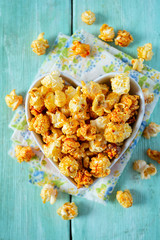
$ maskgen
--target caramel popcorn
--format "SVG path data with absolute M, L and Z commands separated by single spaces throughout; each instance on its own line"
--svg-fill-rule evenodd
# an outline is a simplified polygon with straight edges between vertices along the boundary
M 156 161 L 160 164 L 160 152 L 155 150 L 151 150 L 150 147 L 147 151 L 147 155 L 152 159 Z
M 113 92 L 117 93 L 118 94 L 127 94 L 130 90 L 130 80 L 127 73 L 121 73 L 123 74 L 119 74 L 115 76 L 115 77 L 111 79 L 111 85 Z
M 160 125 L 157 124 L 153 122 L 151 122 L 145 129 L 143 133 L 143 135 L 146 139 L 150 139 L 150 137 L 156 137 L 157 135 L 160 131 Z
M 85 140 L 90 141 L 94 140 L 96 137 L 96 127 L 89 124 L 83 124 L 77 131 L 77 136 L 79 137 L 83 137 Z
M 77 173 L 79 166 L 78 162 L 72 157 L 71 156 L 67 156 L 63 158 L 62 158 L 61 162 L 59 164 L 59 169 L 62 174 L 68 177 L 74 178 L 77 174 Z
M 101 152 L 105 150 L 107 146 L 106 143 L 107 143 L 103 135 L 101 134 L 97 134 L 95 139 L 89 142 L 89 150 L 92 152 Z
M 115 36 L 114 29 L 113 27 L 109 27 L 107 24 L 103 24 L 100 29 L 100 35 L 98 37 L 103 40 L 107 42 L 112 42 Z
M 81 81 L 82 87 L 82 91 L 84 95 L 88 98 L 92 100 L 94 100 L 95 96 L 97 96 L 97 95 L 102 93 L 102 89 L 100 84 L 97 83 L 92 81 L 87 84 L 84 83 L 84 81 Z
M 52 141 L 44 145 L 43 146 L 43 150 L 46 157 L 51 158 L 54 162 L 58 162 L 61 158 L 62 157 L 61 148 L 61 140 L 59 139 Z
M 131 114 L 131 109 L 130 111 L 129 107 L 122 103 L 119 103 L 114 105 L 114 109 L 109 115 L 111 121 L 115 123 L 124 123 L 130 118 Z
M 132 128 L 130 127 L 128 123 L 122 124 L 111 123 L 113 122 L 109 123 L 108 123 L 104 134 L 106 141 L 108 141 L 112 143 L 120 143 L 122 142 L 130 136 L 132 132 Z
M 125 30 L 121 31 L 123 30 L 119 30 L 116 38 L 115 39 L 115 45 L 118 45 L 122 47 L 127 47 L 132 41 L 133 43 L 133 38 L 131 34 Z
M 122 191 L 117 191 L 117 192 L 116 196 L 117 200 L 122 207 L 127 208 L 131 207 L 133 203 L 133 199 L 131 194 L 129 190 L 124 190 L 124 192 Z
M 46 112 L 51 122 L 55 128 L 62 128 L 64 123 L 66 122 L 66 116 L 62 113 L 60 111 L 56 111 L 56 112 L 55 114 L 47 111 L 48 112 Z
M 37 115 L 34 119 L 33 126 L 34 131 L 39 134 L 43 134 L 42 135 L 46 133 L 49 130 L 50 126 L 50 121 L 48 116 L 46 115 L 41 114 Z M 29 127 L 29 130 L 32 131 L 32 127 L 31 127 Z M 32 122 L 31 121 L 31 126 L 32 126 Z M 33 119 L 32 120 L 33 122 Z
M 19 163 L 21 163 L 25 161 L 25 162 L 29 162 L 31 159 L 31 158 L 35 156 L 35 155 L 32 150 L 31 147 L 27 146 L 28 147 L 23 147 L 19 145 L 18 144 L 15 148 L 15 154 L 17 159 Z
M 87 187 L 93 183 L 92 174 L 91 174 L 85 169 L 80 169 L 82 170 L 78 170 L 76 177 L 74 179 L 77 184 L 77 187 L 78 189 L 84 186 Z
M 107 156 L 102 153 L 99 153 L 97 157 L 93 157 L 91 160 L 90 165 L 91 173 L 94 177 L 98 178 L 100 177 L 104 177 L 110 174 L 110 169 L 108 168 L 111 164 L 110 161 Z
M 135 161 L 133 165 L 133 169 L 138 172 L 141 173 L 141 178 L 144 179 L 150 179 L 150 176 L 154 176 L 157 172 L 156 167 L 152 164 L 148 164 L 143 160 L 139 160 Z
M 66 137 L 64 140 L 63 138 L 62 151 L 65 155 L 66 154 L 71 154 L 71 155 L 75 153 L 73 152 L 76 152 L 80 146 L 80 143 L 75 140 L 72 138 Z
M 54 189 L 54 186 L 51 184 L 45 184 L 42 189 L 41 192 L 41 194 L 40 195 L 44 204 L 47 202 L 50 202 L 50 204 L 54 204 L 56 200 L 58 193 L 57 189 Z
M 5 96 L 5 100 L 8 107 L 12 108 L 12 111 L 15 111 L 18 107 L 21 103 L 22 105 L 23 99 L 23 97 L 19 95 L 20 96 L 16 95 L 15 90 L 15 89 L 11 91 L 10 94 Z
M 143 66 L 143 61 L 145 61 L 141 58 L 137 59 L 132 59 L 131 62 L 133 66 L 133 70 L 138 70 L 136 71 L 142 72 Z
M 62 204 L 64 205 L 57 210 L 58 215 L 62 217 L 63 220 L 70 220 L 74 218 L 78 215 L 78 209 L 74 202 L 70 203 L 71 202 L 66 202 L 68 203 Z
M 115 144 L 108 144 L 106 149 L 105 150 L 106 155 L 107 153 L 108 158 L 112 160 L 113 158 L 117 158 L 121 152 L 121 147 L 120 147 Z
M 94 112 L 99 116 L 105 115 L 104 114 L 104 112 L 109 113 L 110 111 L 109 107 L 106 100 L 105 99 L 105 95 L 103 94 L 98 94 L 94 99 L 92 105 L 92 111 Z
M 79 121 L 78 121 L 74 119 L 71 118 L 67 119 L 67 121 L 63 124 L 62 131 L 63 133 L 67 135 L 71 135 L 75 134 L 77 130 L 79 125 Z
M 41 55 L 45 54 L 47 48 L 49 48 L 49 45 L 47 40 L 45 40 L 43 36 L 44 36 L 44 31 L 42 34 L 41 32 L 38 36 L 37 40 L 34 40 L 31 45 L 32 51 L 36 53 L 36 54 L 40 56 Z
M 41 113 L 42 113 L 45 108 L 44 104 L 44 100 L 42 96 L 42 94 L 40 90 L 41 89 L 36 88 L 32 88 L 29 92 L 30 98 L 29 102 L 31 111 L 31 113 L 35 116 Z
M 88 11 L 83 12 L 81 16 L 82 21 L 89 25 L 91 25 L 95 22 L 96 18 L 94 13 L 92 11 L 88 10 Z
M 55 102 L 56 106 L 61 107 L 63 107 L 66 103 L 66 97 L 65 93 L 59 90 L 56 90 L 55 93 Z
M 87 44 L 82 43 L 78 41 L 74 41 L 73 43 L 72 50 L 74 55 L 80 55 L 81 57 L 85 57 L 89 55 L 90 53 L 90 46 Z
M 44 100 L 45 107 L 46 107 L 49 112 L 56 112 L 54 111 L 58 108 L 57 107 L 55 103 L 55 96 L 53 92 L 48 92 L 45 97 Z
M 98 133 L 99 132 L 104 131 L 104 130 L 106 126 L 110 121 L 109 115 L 105 116 L 98 117 L 94 120 L 92 120 L 90 121 L 91 125 L 96 127 Z
M 44 142 L 47 143 L 53 142 L 59 138 L 60 140 L 59 136 L 60 138 L 63 134 L 61 130 L 59 129 L 53 128 L 52 126 L 51 131 L 52 132 L 48 131 L 44 134 L 43 135 L 42 137 Z
M 151 60 L 151 59 L 153 55 L 152 48 L 152 44 L 150 43 L 145 44 L 144 46 L 140 47 L 137 48 L 138 56 L 138 58 L 141 58 L 147 61 Z
M 53 72 L 49 74 L 45 77 L 44 77 L 42 81 L 41 80 L 42 85 L 53 90 L 54 91 L 58 90 L 62 90 L 64 86 L 63 82 L 64 82 L 62 78 L 60 76 L 60 72 L 58 71 L 53 71 Z
M 142 88 L 143 96 L 144 94 L 145 105 L 152 103 L 154 99 L 154 94 L 149 92 L 149 89 L 148 88 L 144 88 L 143 90 Z

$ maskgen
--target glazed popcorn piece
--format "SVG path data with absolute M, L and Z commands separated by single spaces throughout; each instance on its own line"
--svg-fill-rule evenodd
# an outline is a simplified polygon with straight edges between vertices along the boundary
M 130 118 L 131 114 L 131 109 L 123 103 L 119 103 L 114 105 L 114 109 L 109 115 L 110 120 L 115 123 L 124 123 Z
M 97 157 L 95 157 L 91 158 L 90 166 L 91 172 L 92 175 L 97 178 L 101 177 L 105 177 L 105 176 L 109 175 L 111 170 L 108 168 L 111 164 L 110 161 L 107 156 L 102 153 L 99 153 Z
M 55 114 L 48 111 L 46 113 L 49 118 L 51 123 L 52 123 L 55 128 L 62 128 L 64 124 L 66 121 L 66 116 L 62 113 L 60 111 L 56 111 L 56 112 Z
M 133 66 L 133 70 L 138 70 L 136 71 L 142 72 L 143 66 L 143 61 L 145 61 L 141 58 L 137 59 L 132 59 L 131 62 Z
M 45 107 L 46 107 L 49 112 L 55 112 L 57 108 L 56 104 L 55 103 L 55 96 L 53 92 L 48 92 L 45 97 L 44 100 Z
M 67 136 L 63 139 L 61 140 L 63 141 L 62 148 L 62 153 L 67 154 L 71 154 L 71 155 L 75 153 L 77 151 L 78 151 L 79 146 L 80 148 L 80 144 L 77 140 L 76 136 L 74 135 L 72 136 Z
M 82 137 L 82 139 L 89 141 L 91 141 L 95 139 L 96 137 L 96 127 L 91 125 L 92 124 L 82 124 L 82 125 L 77 131 L 77 135 L 78 137 Z
M 47 48 L 49 48 L 49 45 L 47 40 L 45 40 L 43 36 L 44 36 L 44 32 L 42 33 L 40 33 L 37 39 L 38 40 L 34 40 L 31 45 L 32 51 L 36 53 L 36 54 L 40 56 L 41 55 L 45 54 Z
M 152 44 L 150 43 L 145 44 L 144 46 L 140 47 L 137 48 L 138 56 L 138 58 L 141 58 L 147 61 L 151 60 L 151 59 L 153 55 L 152 48 Z
M 62 157 L 61 148 L 61 140 L 59 139 L 52 141 L 44 145 L 43 146 L 43 150 L 46 157 L 51 158 L 54 162 L 58 162 Z
M 97 94 L 101 94 L 102 93 L 102 89 L 100 84 L 97 83 L 92 81 L 87 84 L 83 81 L 81 81 L 82 87 L 82 91 L 84 95 L 88 98 L 92 100 L 94 100 L 94 99 Z M 109 91 L 109 88 L 108 89 Z
M 54 189 L 54 186 L 51 184 L 45 184 L 42 189 L 41 192 L 41 194 L 40 195 L 44 204 L 47 202 L 50 202 L 50 204 L 54 204 L 56 200 L 58 193 L 57 189 Z
M 123 47 L 127 47 L 132 41 L 133 43 L 133 38 L 131 34 L 125 30 L 121 31 L 123 30 L 119 30 L 116 38 L 115 39 L 115 44 L 120 46 Z
M 101 134 L 97 134 L 95 139 L 89 142 L 89 150 L 92 152 L 101 152 L 105 150 L 107 146 L 107 143 L 103 135 Z
M 12 108 L 12 111 L 15 111 L 18 107 L 21 103 L 22 105 L 23 99 L 24 98 L 20 95 L 18 95 L 20 96 L 16 95 L 15 89 L 11 91 L 10 94 L 6 95 L 5 98 L 6 103 L 8 107 Z
M 52 89 L 52 91 L 61 90 L 62 90 L 64 86 L 63 82 L 64 83 L 63 79 L 60 76 L 60 72 L 58 71 L 53 71 L 53 72 L 49 74 L 45 77 L 44 77 L 42 81 L 41 80 L 42 85 L 48 88 Z
M 109 115 L 105 116 L 98 117 L 94 120 L 91 120 L 90 123 L 91 125 L 96 127 L 98 133 L 99 132 L 104 131 L 104 130 L 106 126 L 110 121 L 109 117 L 107 116 Z
M 86 188 L 93 183 L 92 174 L 91 174 L 85 169 L 80 169 L 82 170 L 78 170 L 76 177 L 74 179 L 77 184 L 77 187 L 78 189 L 82 187 L 86 187 Z
M 80 55 L 81 57 L 85 57 L 89 55 L 90 53 L 90 46 L 87 44 L 82 43 L 78 41 L 74 41 L 73 43 L 72 50 L 74 55 Z
M 146 139 L 150 139 L 152 137 L 156 137 L 157 135 L 160 131 L 160 125 L 157 124 L 153 122 L 151 122 L 145 129 L 143 133 L 143 135 Z
M 151 150 L 150 148 L 147 150 L 147 154 L 151 159 L 157 161 L 160 165 L 160 152 L 155 150 Z
M 133 203 L 133 199 L 131 194 L 129 190 L 126 190 L 122 191 L 117 191 L 117 192 L 116 196 L 117 200 L 122 207 L 127 208 L 131 207 Z
M 31 159 L 31 158 L 35 156 L 35 155 L 32 150 L 31 147 L 27 146 L 28 147 L 23 147 L 19 145 L 18 144 L 15 148 L 15 154 L 17 159 L 19 163 L 21 163 L 25 161 L 25 162 L 29 162 Z
M 49 130 L 50 126 L 50 121 L 48 116 L 46 115 L 40 114 L 38 115 L 34 118 L 32 118 L 31 122 L 28 129 L 31 131 L 33 131 L 33 129 L 36 133 L 44 135 L 42 134 L 44 134 Z
M 92 104 L 92 111 L 94 112 L 99 116 L 100 116 L 104 115 L 104 111 L 105 112 L 109 113 L 110 112 L 110 108 L 109 110 L 107 103 L 105 99 L 105 95 L 103 94 L 99 94 L 96 96 L 95 97 Z
M 37 115 L 41 113 L 42 113 L 45 108 L 44 101 L 42 94 L 40 90 L 40 88 L 32 88 L 29 92 L 30 98 L 29 102 L 30 106 L 30 108 L 32 115 L 36 116 Z
M 109 27 L 107 24 L 103 24 L 100 29 L 100 35 L 98 37 L 103 40 L 107 42 L 112 42 L 115 36 L 114 29 L 113 27 Z
M 117 158 L 121 152 L 121 147 L 116 145 L 117 144 L 108 144 L 106 149 L 105 150 L 106 155 L 107 153 L 108 158 L 112 160 L 113 158 Z
M 67 119 L 67 121 L 63 124 L 62 131 L 63 133 L 67 135 L 71 135 L 75 134 L 77 130 L 79 125 L 79 121 L 78 121 L 74 119 L 71 118 Z
M 115 77 L 111 79 L 111 85 L 113 92 L 121 95 L 123 94 L 127 94 L 130 90 L 130 77 L 129 79 L 128 74 L 124 73 L 120 74 L 119 74 L 115 76 Z
M 122 124 L 111 123 L 113 122 L 109 123 L 108 123 L 106 128 L 105 131 L 104 135 L 106 140 L 107 141 L 111 143 L 120 143 L 122 142 L 130 136 L 132 132 L 132 128 L 130 127 L 128 123 Z
M 152 164 L 148 164 L 143 160 L 138 160 L 136 161 L 135 161 L 133 165 L 133 169 L 138 172 L 141 173 L 141 178 L 144 179 L 150 179 L 150 176 L 154 176 L 157 172 L 157 171 L 156 167 Z
M 59 90 L 56 90 L 55 93 L 55 105 L 59 107 L 63 107 L 66 103 L 66 97 L 65 93 Z
M 71 156 L 67 156 L 63 158 L 59 164 L 59 169 L 62 174 L 68 177 L 74 178 L 77 174 L 77 173 L 79 166 L 78 162 L 72 157 Z
M 148 88 L 144 88 L 143 90 L 142 88 L 143 96 L 144 94 L 145 105 L 152 103 L 154 99 L 154 94 L 149 92 L 149 89 Z
M 71 202 L 66 202 L 68 203 L 62 204 L 64 205 L 57 210 L 58 215 L 62 217 L 63 220 L 70 220 L 74 218 L 78 215 L 78 209 L 74 202 L 70 203 Z
M 83 12 L 81 16 L 82 21 L 89 25 L 91 25 L 95 22 L 96 18 L 94 13 L 92 11 L 88 10 L 88 11 Z

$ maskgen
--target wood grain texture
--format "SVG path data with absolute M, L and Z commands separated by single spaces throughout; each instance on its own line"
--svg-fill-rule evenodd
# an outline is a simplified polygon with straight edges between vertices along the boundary
M 9 93 L 12 89 L 16 88 L 17 93 L 22 93 L 24 97 L 35 75 L 46 56 L 38 56 L 32 52 L 30 45 L 32 40 L 36 39 L 40 32 L 45 32 L 45 37 L 49 40 L 49 44 L 52 45 L 57 35 L 60 31 L 70 35 L 71 25 L 71 0 L 60 1 L 46 0 L 36 0 L 32 1 L 28 0 L 22 1 L 21 0 L 11 1 L 2 0 L 0 3 L 0 63 L 0 93 L 1 99 L 0 116 L 0 168 L 1 172 L 0 177 L 0 240 L 37 240 L 63 239 L 68 240 L 70 237 L 69 226 L 69 222 L 63 220 L 57 215 L 56 211 L 62 204 L 70 199 L 69 195 L 63 194 L 59 194 L 59 200 L 52 207 L 49 203 L 44 205 L 40 197 L 40 188 L 39 188 L 28 183 L 28 164 L 19 164 L 14 160 L 9 157 L 7 153 L 11 144 L 10 138 L 13 130 L 8 129 L 8 125 L 13 115 L 12 110 L 7 107 L 4 101 L 5 95 Z
M 72 199 L 79 207 L 79 217 L 72 221 L 72 232 L 73 240 L 83 240 L 88 239 L 97 240 L 95 239 L 106 240 L 110 239 L 117 240 L 136 240 L 149 240 L 151 239 L 156 240 L 160 238 L 160 231 L 159 227 L 160 221 L 160 211 L 159 198 L 160 190 L 159 185 L 160 177 L 159 173 L 160 169 L 160 165 L 149 159 L 146 154 L 146 150 L 150 147 L 154 149 L 160 149 L 160 133 L 159 136 L 150 140 L 141 139 L 131 159 L 119 181 L 106 207 L 96 203 L 73 197 Z M 95 1 L 91 0 L 83 0 L 79 1 L 73 0 L 73 32 L 77 29 L 81 29 L 82 28 L 98 36 L 100 27 L 104 22 L 115 28 L 116 32 L 120 29 L 125 29 L 131 32 L 134 38 L 134 43 L 128 47 L 123 49 L 123 51 L 135 57 L 137 53 L 136 51 L 137 47 L 151 41 L 153 45 L 154 57 L 147 64 L 159 70 L 160 70 L 159 38 L 160 32 L 160 24 L 159 20 L 160 2 L 157 0 L 152 1 L 140 0 L 142 1 L 118 0 L 115 1 L 111 0 L 104 1 L 104 0 Z M 158 174 L 149 180 L 141 180 L 139 175 L 131 169 L 134 161 L 139 159 L 143 159 L 156 165 L 158 170 Z M 133 195 L 134 203 L 133 207 L 129 209 L 124 209 L 119 205 L 115 199 L 116 191 L 121 189 L 130 189 Z M 93 25 L 89 26 L 81 21 L 81 13 L 86 10 L 92 10 L 96 15 L 97 20 Z M 150 119 L 160 124 L 160 115 L 159 111 L 160 107 L 160 101 Z

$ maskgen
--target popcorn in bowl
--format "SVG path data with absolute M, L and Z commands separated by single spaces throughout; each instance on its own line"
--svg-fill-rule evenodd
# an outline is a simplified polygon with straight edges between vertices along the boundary
M 121 154 L 121 149 L 125 140 L 131 136 L 133 128 L 131 119 L 136 119 L 137 113 L 139 106 L 139 96 L 130 94 L 130 78 L 125 74 L 116 75 L 115 78 L 110 79 L 111 85 L 92 82 L 86 84 L 82 81 L 82 87 L 76 87 L 67 85 L 61 74 L 57 72 L 53 72 L 41 79 L 39 86 L 36 84 L 36 90 L 29 90 L 30 97 L 29 101 L 30 107 L 31 118 L 29 122 L 29 130 L 35 132 L 37 137 L 41 138 L 44 155 L 58 167 L 60 172 L 65 176 L 70 178 L 78 188 L 90 186 L 97 178 L 104 177 L 110 174 L 112 162 Z M 35 108 L 36 116 L 32 112 L 34 107 L 33 102 L 37 103 Z M 124 86 L 122 85 L 118 88 L 120 82 L 125 82 Z

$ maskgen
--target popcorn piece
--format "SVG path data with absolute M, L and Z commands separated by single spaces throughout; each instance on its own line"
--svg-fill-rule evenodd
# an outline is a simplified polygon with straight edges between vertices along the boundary
M 54 91 L 58 90 L 62 90 L 64 86 L 63 82 L 64 84 L 64 82 L 62 78 L 60 76 L 60 72 L 58 71 L 53 71 L 53 72 L 49 74 L 45 77 L 43 79 L 41 82 L 42 84 L 43 85 L 48 88 L 50 88 Z
M 106 100 L 106 109 L 112 110 L 111 109 L 115 106 L 114 105 L 119 102 L 120 98 L 120 95 L 114 92 L 112 92 L 108 94 Z
M 94 120 L 91 120 L 90 123 L 91 125 L 96 127 L 98 133 L 99 132 L 104 131 L 104 130 L 106 126 L 110 121 L 109 116 L 108 118 L 108 114 L 107 116 L 103 116 L 99 117 Z
M 142 160 L 138 160 L 134 162 L 133 167 L 134 170 L 140 173 L 144 170 L 147 164 L 146 161 Z
M 62 111 L 60 112 L 63 113 L 67 118 L 71 116 L 71 115 L 68 104 L 65 105 L 58 110 Z
M 103 94 L 99 94 L 96 96 L 95 97 L 92 104 L 92 111 L 94 112 L 99 116 L 105 115 L 104 114 L 104 110 L 106 110 L 105 107 L 105 95 Z M 110 111 L 108 108 L 108 112 L 110 112 Z
M 58 129 L 51 127 L 51 129 L 52 133 L 49 132 L 51 131 L 49 131 L 44 134 L 43 134 L 42 138 L 43 136 L 43 142 L 48 143 L 53 142 L 59 138 L 61 136 L 62 136 L 63 133 L 62 132 L 60 129 Z
M 109 115 L 111 121 L 115 123 L 124 123 L 130 118 L 131 114 L 131 109 L 130 111 L 129 107 L 122 103 L 119 103 L 114 105 L 114 109 Z
M 90 46 L 87 44 L 82 43 L 78 41 L 74 41 L 73 43 L 72 50 L 74 55 L 80 55 L 81 57 L 85 57 L 89 55 L 90 53 Z
M 59 90 L 56 90 L 55 93 L 55 102 L 56 106 L 61 107 L 63 107 L 66 103 L 66 98 L 65 93 Z
M 116 196 L 117 200 L 122 207 L 127 208 L 131 207 L 133 203 L 133 199 L 131 194 L 129 190 L 124 190 L 124 192 L 122 191 L 117 191 L 117 192 Z
M 61 148 L 61 140 L 59 139 L 56 140 L 48 143 L 44 145 L 43 146 L 43 150 L 46 157 L 51 158 L 54 162 L 58 162 L 62 157 Z
M 103 40 L 107 42 L 112 42 L 115 36 L 114 29 L 113 27 L 109 27 L 107 24 L 103 24 L 100 29 L 100 35 L 98 37 Z
M 104 152 L 107 154 L 108 158 L 112 160 L 114 158 L 118 158 L 118 157 L 121 152 L 121 147 L 120 147 L 115 144 L 108 144 L 107 147 Z
M 67 156 L 63 158 L 62 158 L 61 162 L 59 164 L 59 169 L 62 174 L 68 177 L 74 178 L 77 174 L 77 173 L 79 166 L 78 162 L 72 157 L 71 156 Z
M 89 116 L 86 111 L 87 111 L 87 105 L 86 96 L 80 95 L 81 96 L 77 95 L 69 102 L 69 109 L 72 115 L 72 117 L 78 120 L 84 120 L 89 119 Z
M 30 105 L 31 113 L 35 116 L 42 112 L 45 108 L 44 104 L 44 100 L 40 90 L 40 88 L 33 88 L 29 91 L 30 99 L 29 101 Z
M 74 179 L 77 184 L 77 187 L 78 189 L 84 186 L 87 187 L 93 183 L 92 175 L 85 169 L 80 169 L 82 170 L 78 170 L 76 177 Z
M 119 30 L 116 38 L 115 39 L 115 45 L 118 45 L 122 47 L 127 47 L 132 41 L 133 43 L 133 38 L 131 34 L 125 30 L 121 31 L 123 30 Z
M 76 94 L 76 89 L 74 87 L 70 86 L 69 85 L 65 91 L 65 94 L 67 99 L 67 103 L 69 103 L 69 102 Z
M 130 79 L 126 73 L 121 73 L 123 74 L 119 74 L 115 76 L 115 77 L 111 79 L 111 85 L 113 92 L 114 92 L 121 95 L 123 94 L 127 94 L 130 90 Z
M 50 112 L 56 112 L 54 111 L 58 108 L 57 107 L 55 103 L 55 96 L 53 92 L 50 92 L 46 94 L 44 101 L 45 106 L 48 110 Z
M 94 140 L 96 137 L 96 127 L 89 124 L 83 124 L 77 131 L 77 136 L 80 137 L 81 137 L 88 141 Z
M 160 164 L 160 152 L 155 150 L 151 150 L 150 147 L 147 151 L 147 155 L 152 159 L 156 161 Z
M 46 115 L 40 114 L 36 116 L 34 120 L 33 127 L 36 133 L 44 135 L 42 134 L 44 134 L 49 130 L 50 126 L 50 121 L 48 116 Z M 31 131 L 32 131 L 30 127 L 29 129 Z
M 148 88 L 144 88 L 143 90 L 142 88 L 143 96 L 144 94 L 145 105 L 152 103 L 154 99 L 154 94 L 149 92 L 149 89 Z
M 143 61 L 145 61 L 141 58 L 137 59 L 132 59 L 131 62 L 133 66 L 133 70 L 138 70 L 136 71 L 142 72 L 143 66 Z
M 19 95 L 20 96 L 16 95 L 15 90 L 15 89 L 11 91 L 10 94 L 5 96 L 5 100 L 8 107 L 12 108 L 12 111 L 15 111 L 18 107 L 21 103 L 22 105 L 23 99 L 23 97 Z
M 78 215 L 78 209 L 74 202 L 70 203 L 71 202 L 68 202 L 66 203 L 61 207 L 57 210 L 58 215 L 60 215 L 61 216 L 63 220 L 70 220 L 74 218 Z
M 97 157 L 93 157 L 91 160 L 90 165 L 91 173 L 94 177 L 98 178 L 100 177 L 104 177 L 108 175 L 109 175 L 111 170 L 108 168 L 111 164 L 107 156 L 102 153 L 99 153 Z
M 97 95 L 102 93 L 102 89 L 101 85 L 97 83 L 92 81 L 87 84 L 86 85 L 84 81 L 81 81 L 82 87 L 82 91 L 84 95 L 88 98 L 92 100 L 94 100 L 95 96 L 97 96 Z
M 62 113 L 59 111 L 58 111 L 54 114 L 47 111 L 46 113 L 50 119 L 51 122 L 55 128 L 62 128 L 64 123 L 66 122 L 66 116 Z
M 132 128 L 130 127 L 128 123 L 122 124 L 117 124 L 110 122 L 112 123 L 108 123 L 104 134 L 106 141 L 113 143 L 120 143 L 122 142 L 130 136 L 132 132 Z
M 150 137 L 156 137 L 157 135 L 160 131 L 160 125 L 157 124 L 153 122 L 151 122 L 145 129 L 143 133 L 143 135 L 146 139 L 150 139 Z
M 40 33 L 37 39 L 38 40 L 34 40 L 31 45 L 32 51 L 36 53 L 36 54 L 40 56 L 41 55 L 45 54 L 47 48 L 49 48 L 49 45 L 47 40 L 45 40 L 43 36 L 44 36 L 44 32 L 42 33 Z
M 81 16 L 82 21 L 89 25 L 91 25 L 95 22 L 96 18 L 94 13 L 92 11 L 88 10 L 88 11 L 83 12 Z
M 58 193 L 57 189 L 54 189 L 54 186 L 50 184 L 45 184 L 42 189 L 41 192 L 40 196 L 41 196 L 43 203 L 50 202 L 50 204 L 54 204 L 56 200 Z
M 71 118 L 67 119 L 67 121 L 63 124 L 62 131 L 63 133 L 67 135 L 71 135 L 75 134 L 78 128 L 79 124 L 79 122 L 77 120 Z
M 150 176 L 152 176 L 156 174 L 157 172 L 157 171 L 156 167 L 152 164 L 148 164 L 143 160 L 139 160 L 135 161 L 133 165 L 133 169 L 138 172 L 141 173 L 141 178 L 144 179 L 150 179 Z
M 138 58 L 141 58 L 147 61 L 151 60 L 151 59 L 153 55 L 152 48 L 152 44 L 150 43 L 145 44 L 144 46 L 140 47 L 137 48 L 138 56 Z
M 89 168 L 90 162 L 90 158 L 87 156 L 86 155 L 83 159 L 83 165 L 85 168 Z
M 128 121 L 128 123 L 130 122 L 134 122 L 136 120 L 134 116 L 138 114 L 137 110 L 139 109 L 139 98 L 141 98 L 137 95 L 133 95 L 125 94 L 121 97 L 121 101 L 120 102 L 124 104 L 128 107 L 129 107 L 129 108 L 131 112 L 130 117 Z
M 66 137 L 66 138 L 61 141 L 63 141 L 62 148 L 62 153 L 67 154 L 71 154 L 71 155 L 75 153 L 77 151 L 78 151 L 79 146 L 80 148 L 80 143 L 73 139 L 74 138 L 69 138 L 69 136 Z
M 89 150 L 92 152 L 101 152 L 105 150 L 107 146 L 106 141 L 102 134 L 97 134 L 95 139 L 89 142 Z
M 29 162 L 34 155 L 35 157 L 35 155 L 32 150 L 31 147 L 27 146 L 28 147 L 23 147 L 19 145 L 18 144 L 15 148 L 15 154 L 17 159 L 19 163 L 21 163 L 25 161 L 25 162 Z

